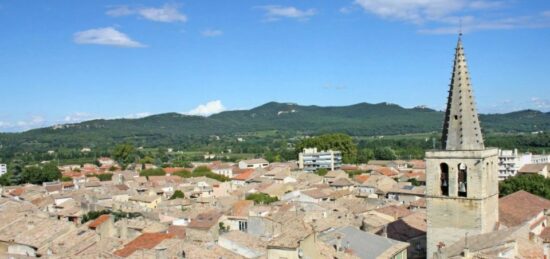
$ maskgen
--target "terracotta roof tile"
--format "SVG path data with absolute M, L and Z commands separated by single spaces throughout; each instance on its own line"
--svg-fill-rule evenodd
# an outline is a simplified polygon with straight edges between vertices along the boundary
M 151 249 L 153 248 L 163 241 L 172 238 L 176 235 L 172 234 L 160 233 L 144 233 L 139 236 L 127 244 L 121 249 L 114 252 L 115 255 L 122 257 L 127 257 L 133 254 L 135 251 L 143 249 Z
M 550 208 L 550 200 L 545 199 L 522 190 L 506 196 L 499 199 L 499 212 L 500 222 L 506 226 L 511 227 L 520 225 L 527 221 L 528 221 L 537 216 L 541 212 Z
M 109 220 L 110 216 L 109 214 L 104 214 L 100 216 L 88 225 L 89 228 L 91 229 L 95 229 L 108 220 Z
M 250 207 L 254 206 L 254 202 L 250 200 L 240 200 L 233 204 L 232 213 L 233 216 L 244 217 L 248 216 Z
M 238 180 L 245 181 L 250 178 L 254 174 L 255 170 L 251 169 L 252 170 L 247 170 L 242 172 L 242 173 L 236 175 L 231 179 L 235 180 Z

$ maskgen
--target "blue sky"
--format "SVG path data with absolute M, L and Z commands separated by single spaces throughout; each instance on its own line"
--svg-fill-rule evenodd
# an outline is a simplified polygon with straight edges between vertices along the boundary
M 0 131 L 18 131 L 60 123 L 70 123 L 96 118 L 132 118 L 167 112 L 206 115 L 224 110 L 251 108 L 270 101 L 291 102 L 307 105 L 347 105 L 363 102 L 375 103 L 388 102 L 407 107 L 425 105 L 437 109 L 443 109 L 447 93 L 453 56 L 460 22 L 464 33 L 464 42 L 479 110 L 485 113 L 506 112 L 529 108 L 550 111 L 550 2 L 545 0 L 385 0 L 295 1 L 215 1 L 205 0 L 183 1 L 67 1 L 0 0 L 0 86 L 2 97 L 0 104 Z

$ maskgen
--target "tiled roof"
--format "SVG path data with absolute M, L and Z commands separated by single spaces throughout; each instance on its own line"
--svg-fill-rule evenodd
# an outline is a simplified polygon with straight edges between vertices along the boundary
M 544 170 L 544 168 L 548 166 L 548 164 L 526 164 L 517 171 L 520 173 L 537 173 Z
M 266 164 L 270 163 L 266 160 L 261 158 L 257 159 L 253 159 L 245 160 L 241 161 L 244 162 L 248 164 Z
M 378 212 L 383 213 L 387 215 L 391 216 L 397 219 L 400 218 L 407 216 L 412 214 L 412 212 L 405 207 L 404 206 L 400 206 L 390 205 L 392 206 L 388 206 L 381 208 L 375 210 Z
M 535 217 L 541 212 L 550 208 L 550 200 L 545 199 L 522 190 L 506 196 L 499 199 L 499 212 L 500 222 L 506 226 L 511 227 L 520 225 L 530 220 Z
M 109 214 L 104 214 L 100 216 L 88 225 L 89 228 L 94 229 L 95 229 L 108 220 L 109 220 L 110 216 Z
M 250 200 L 240 200 L 233 204 L 232 213 L 233 216 L 244 217 L 248 216 L 249 210 L 254 204 L 254 202 Z
M 115 255 L 122 257 L 127 257 L 133 254 L 135 251 L 143 249 L 152 249 L 164 240 L 172 238 L 176 235 L 173 234 L 157 233 L 144 233 L 139 236 L 127 244 L 121 249 L 114 252 Z
M 252 168 L 251 170 L 247 170 L 239 174 L 235 175 L 232 179 L 234 180 L 238 180 L 245 181 L 251 177 L 254 173 L 255 172 Z
M 360 183 L 363 183 L 368 180 L 369 176 L 370 175 L 365 174 L 362 174 L 354 176 L 354 180 Z
M 221 215 L 218 211 L 214 210 L 211 211 L 203 213 L 200 214 L 189 223 L 188 228 L 203 229 L 209 229 L 216 224 L 217 224 L 218 220 L 221 216 Z

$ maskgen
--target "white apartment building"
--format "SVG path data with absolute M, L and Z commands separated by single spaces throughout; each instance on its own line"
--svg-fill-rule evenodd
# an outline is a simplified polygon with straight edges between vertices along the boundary
M 0 164 L 0 176 L 6 174 L 7 172 L 7 164 Z
M 550 155 L 542 154 L 544 155 L 533 155 L 532 158 L 531 163 L 534 164 L 545 164 L 550 163 Z
M 530 164 L 532 161 L 532 157 L 533 157 L 531 153 L 519 154 L 517 149 L 512 150 L 499 150 L 499 180 L 504 180 L 517 174 L 518 170 L 526 164 Z
M 304 148 L 303 152 L 299 153 L 299 168 L 307 172 L 312 172 L 322 168 L 329 170 L 334 170 L 340 168 L 342 163 L 342 155 L 340 151 L 326 150 L 328 151 L 317 151 L 317 148 Z

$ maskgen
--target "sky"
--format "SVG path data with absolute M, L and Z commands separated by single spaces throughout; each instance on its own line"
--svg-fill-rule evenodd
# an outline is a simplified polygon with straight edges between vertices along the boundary
M 73 0 L 0 0 L 0 132 L 14 132 L 63 123 L 72 123 L 99 118 L 138 118 L 154 114 L 170 112 L 206 116 L 226 110 L 249 109 L 271 101 L 298 103 L 302 105 L 341 106 L 365 102 L 372 103 L 389 102 L 408 108 L 423 105 L 439 110 L 444 109 L 450 80 L 453 57 L 459 30 L 464 33 L 463 40 L 478 108 L 481 113 L 501 113 L 527 109 L 550 111 L 550 0 L 373 0 L 295 1 L 236 0 L 230 1 L 195 0 L 171 1 L 133 0 L 129 1 Z

